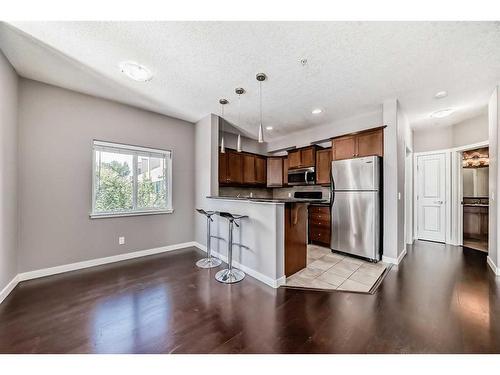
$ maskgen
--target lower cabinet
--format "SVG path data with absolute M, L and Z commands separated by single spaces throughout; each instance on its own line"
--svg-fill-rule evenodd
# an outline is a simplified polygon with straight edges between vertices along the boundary
M 309 238 L 309 242 L 329 247 L 330 243 L 331 228 L 330 207 L 328 206 L 320 206 L 311 205 L 309 208 L 308 226 Z
M 481 207 L 463 206 L 463 234 L 464 238 L 467 238 L 479 240 L 487 240 L 488 236 L 488 207 Z

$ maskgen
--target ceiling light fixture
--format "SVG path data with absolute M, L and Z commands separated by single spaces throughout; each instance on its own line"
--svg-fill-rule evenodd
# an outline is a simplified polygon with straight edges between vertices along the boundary
M 262 119 L 262 82 L 267 78 L 265 74 L 263 73 L 257 73 L 256 78 L 259 83 L 259 91 L 260 111 L 260 120 L 258 132 L 258 140 L 259 144 L 264 142 L 264 137 Z
M 245 90 L 242 88 L 237 88 L 236 87 L 235 92 L 238 96 L 238 126 L 240 126 L 241 122 L 241 95 L 245 93 Z M 241 152 L 242 151 L 241 144 L 241 134 L 239 131 L 237 141 L 237 152 Z
M 454 111 L 454 109 L 450 108 L 446 109 L 444 109 L 436 111 L 432 113 L 431 113 L 430 117 L 434 118 L 438 118 L 438 119 L 447 117 L 451 115 Z
M 268 131 L 273 130 L 273 127 L 272 126 L 268 126 L 267 125 L 266 130 L 270 130 Z
M 445 90 L 437 92 L 434 96 L 436 99 L 440 99 L 445 97 L 449 95 L 448 94 L 447 91 L 443 91 Z
M 219 102 L 221 105 L 221 113 L 220 120 L 222 124 L 222 136 L 220 146 L 220 151 L 221 153 L 225 153 L 224 136 L 224 105 L 228 104 L 229 102 L 227 99 L 223 98 L 222 97 L 219 101 Z
M 317 115 L 322 113 L 324 111 L 320 108 L 316 108 L 312 110 L 312 114 Z
M 131 79 L 141 82 L 146 82 L 151 80 L 153 75 L 151 71 L 146 67 L 142 65 L 132 61 L 124 61 L 119 64 L 119 69 L 120 67 L 121 72 Z

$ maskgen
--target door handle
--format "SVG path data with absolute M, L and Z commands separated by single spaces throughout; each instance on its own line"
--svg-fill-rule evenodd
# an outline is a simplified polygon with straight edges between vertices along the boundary
M 441 201 L 435 201 L 434 204 L 442 204 L 445 202 Z

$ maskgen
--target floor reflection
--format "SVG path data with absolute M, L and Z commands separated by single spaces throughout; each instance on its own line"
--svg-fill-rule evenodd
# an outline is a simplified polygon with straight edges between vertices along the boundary
M 102 301 L 96 306 L 92 322 L 93 332 L 93 342 L 96 353 L 128 353 L 137 352 L 137 348 L 149 345 L 167 336 L 168 331 L 170 314 L 173 307 L 168 297 L 168 286 L 161 285 L 116 296 Z

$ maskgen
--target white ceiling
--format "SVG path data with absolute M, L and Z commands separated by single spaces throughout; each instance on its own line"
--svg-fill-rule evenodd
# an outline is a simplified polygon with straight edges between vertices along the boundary
M 277 138 L 304 128 L 331 123 L 357 114 L 380 110 L 384 98 L 398 98 L 413 127 L 448 125 L 474 116 L 484 110 L 494 85 L 500 81 L 500 23 L 496 22 L 14 22 L 10 24 L 0 24 L 0 47 L 21 76 L 133 105 L 193 122 L 210 113 L 219 113 L 218 98 L 227 97 L 231 103 L 226 108 L 227 119 L 238 124 L 235 88 L 241 86 L 247 90 L 241 101 L 241 127 L 251 134 L 256 134 L 258 121 L 258 86 L 254 74 L 265 71 L 269 78 L 263 85 L 264 125 L 272 125 L 275 129 L 267 134 L 268 139 Z M 145 83 L 131 81 L 118 70 L 118 63 L 125 60 L 134 60 L 150 68 L 154 73 L 153 80 Z M 430 112 L 447 107 L 458 109 L 450 118 L 439 120 L 429 119 Z M 439 90 L 447 90 L 450 96 L 437 100 L 432 96 Z M 325 110 L 323 114 L 314 117 L 310 111 L 317 106 Z M 307 66 L 300 65 L 301 58 L 308 58 Z

